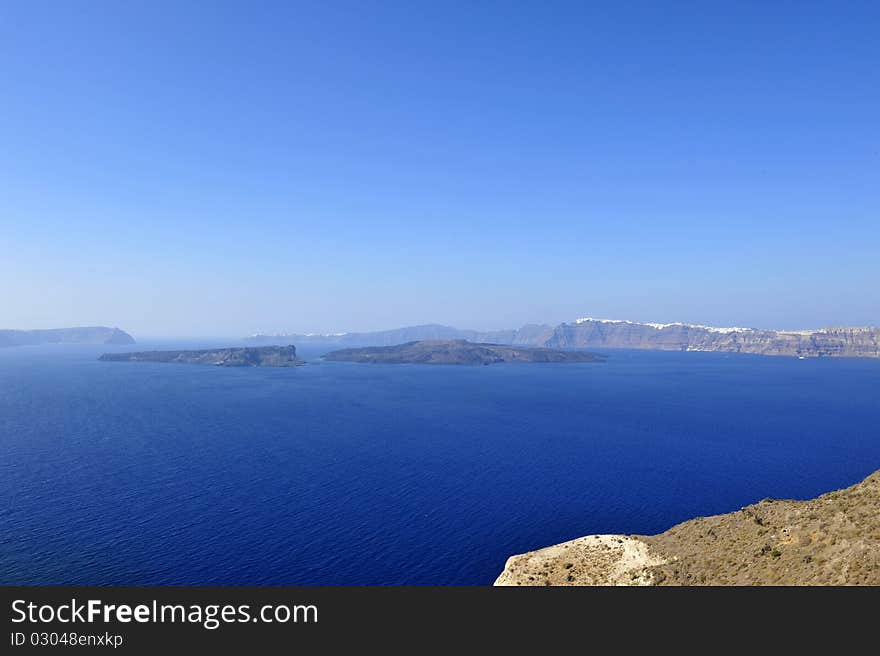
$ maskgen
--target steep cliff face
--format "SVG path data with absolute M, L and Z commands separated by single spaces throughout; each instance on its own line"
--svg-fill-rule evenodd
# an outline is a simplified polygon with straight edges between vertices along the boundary
M 134 344 L 135 340 L 127 333 L 117 328 L 99 327 L 84 327 L 40 330 L 0 330 L 0 346 L 15 346 L 49 344 L 116 344 L 121 345 Z
M 692 519 L 654 536 L 592 535 L 509 558 L 495 585 L 880 585 L 880 474 L 880 470 L 856 485 L 806 501 L 768 499 L 728 514 Z
M 696 351 L 715 351 L 807 357 L 880 357 L 880 328 L 827 328 L 815 331 L 776 331 L 741 328 L 716 328 L 683 324 L 643 324 L 631 322 L 586 319 L 570 324 L 566 323 L 559 325 L 545 343 L 548 348 L 606 348 Z
M 850 357 L 880 357 L 880 328 L 864 328 L 830 327 L 811 335 L 811 345 L 820 353 L 824 355 L 834 355 Z
M 491 339 L 491 335 L 486 335 L 487 339 L 481 339 L 475 340 L 497 343 L 509 343 L 514 345 L 535 346 L 546 346 L 548 341 L 553 335 L 555 330 L 552 326 L 541 324 L 528 324 L 515 331 L 512 340 L 509 342 L 498 341 Z
M 588 349 L 592 348 L 691 351 L 715 351 L 802 357 L 880 357 L 880 328 L 826 328 L 814 331 L 780 331 L 743 328 L 719 328 L 681 323 L 664 324 L 588 319 L 582 319 L 572 323 L 564 323 L 554 327 L 547 325 L 527 325 L 518 329 L 483 332 L 438 325 L 417 326 L 386 331 L 332 335 L 257 335 L 248 339 L 255 343 L 270 344 L 291 343 L 342 347 L 392 346 L 413 341 L 432 340 L 464 340 L 481 343 L 565 349 Z

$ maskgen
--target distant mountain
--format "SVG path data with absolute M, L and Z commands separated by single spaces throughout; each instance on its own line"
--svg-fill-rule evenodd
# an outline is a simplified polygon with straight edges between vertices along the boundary
M 121 345 L 134 344 L 135 341 L 131 335 L 119 329 L 99 326 L 100 327 L 84 327 L 38 330 L 0 330 L 0 346 L 15 346 L 49 344 L 116 344 Z
M 295 346 L 237 347 L 216 349 L 155 351 L 124 353 L 104 353 L 99 359 L 103 361 L 197 364 L 230 367 L 288 367 L 301 365 L 305 362 L 297 358 Z
M 603 357 L 589 352 L 468 342 L 464 340 L 425 340 L 390 346 L 354 348 L 334 351 L 325 355 L 324 360 L 385 364 L 430 364 L 485 365 L 508 362 L 551 363 L 582 362 L 603 362 Z
M 536 345 L 543 339 L 549 338 L 553 331 L 552 326 L 540 325 L 528 325 L 516 330 L 486 331 L 463 330 L 448 326 L 436 324 L 428 324 L 383 331 L 328 334 L 291 334 L 271 335 L 259 334 L 246 338 L 249 342 L 259 344 L 281 344 L 294 343 L 298 345 L 337 346 L 390 346 L 414 341 L 433 340 L 465 340 L 473 342 L 520 345 Z
M 663 324 L 584 318 L 570 324 L 564 323 L 557 327 L 544 345 L 555 348 L 605 348 L 732 352 L 784 356 L 813 357 L 880 357 L 880 328 L 824 328 L 819 330 L 781 331 L 734 327 L 722 328 L 682 323 Z
M 802 357 L 880 357 L 880 327 L 832 327 L 815 330 L 795 330 L 787 331 L 734 327 L 719 327 L 682 323 L 639 323 L 631 321 L 583 318 L 570 323 L 563 323 L 555 327 L 544 325 L 526 325 L 519 329 L 484 332 L 458 329 L 448 326 L 432 324 L 385 331 L 328 335 L 256 335 L 248 339 L 254 343 L 269 344 L 294 343 L 301 345 L 313 345 L 345 347 L 388 346 L 414 341 L 445 339 L 461 339 L 473 342 L 568 349 L 632 349 L 690 351 L 714 351 Z

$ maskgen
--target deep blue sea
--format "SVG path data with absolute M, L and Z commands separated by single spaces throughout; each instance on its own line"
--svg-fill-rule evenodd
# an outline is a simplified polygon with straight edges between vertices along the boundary
M 731 511 L 765 497 L 805 498 L 854 483 L 880 466 L 880 360 L 815 360 L 704 353 L 612 352 L 603 364 L 510 364 L 476 367 L 318 363 L 292 369 L 236 369 L 164 364 L 98 362 L 96 356 L 107 347 L 49 347 L 0 348 L 0 584 L 491 584 L 509 555 L 593 533 L 655 533 L 691 517 Z

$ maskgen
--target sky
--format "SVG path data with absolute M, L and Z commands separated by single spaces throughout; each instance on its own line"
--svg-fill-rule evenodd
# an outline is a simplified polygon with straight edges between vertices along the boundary
M 138 337 L 247 335 L 258 332 L 339 332 L 438 322 L 478 330 L 567 321 L 582 317 L 778 328 L 811 328 L 829 325 L 880 325 L 880 7 L 876 2 L 330 2 L 5 2 L 0 16 L 0 328 L 118 325 Z

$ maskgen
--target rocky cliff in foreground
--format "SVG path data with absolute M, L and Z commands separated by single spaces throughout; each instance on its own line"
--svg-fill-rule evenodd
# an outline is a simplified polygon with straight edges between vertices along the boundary
M 286 367 L 302 365 L 304 361 L 297 358 L 295 346 L 283 346 L 231 348 L 196 350 L 178 350 L 123 353 L 107 353 L 100 356 L 99 360 L 118 362 L 144 362 L 194 364 L 230 367 Z
M 134 344 L 135 340 L 127 333 L 117 328 L 99 327 L 84 327 L 37 330 L 0 330 L 0 346 L 18 346 L 48 344 L 116 344 L 121 345 Z
M 728 514 L 693 519 L 654 536 L 592 535 L 509 558 L 495 585 L 505 586 L 524 585 L 880 585 L 880 474 L 879 470 L 857 485 L 806 501 L 768 499 Z

